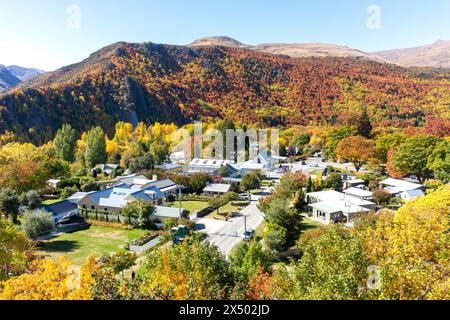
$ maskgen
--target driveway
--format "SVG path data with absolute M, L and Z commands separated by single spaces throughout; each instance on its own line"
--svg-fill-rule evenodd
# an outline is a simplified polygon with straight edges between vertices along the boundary
M 257 207 L 256 202 L 252 202 L 248 207 L 241 211 L 241 215 L 229 220 L 228 222 L 210 219 L 201 219 L 197 221 L 197 225 L 205 229 L 203 230 L 207 235 L 207 240 L 212 244 L 216 245 L 223 254 L 229 256 L 232 250 L 238 243 L 242 241 L 241 236 L 244 232 L 245 228 L 245 216 L 246 220 L 247 228 L 255 229 L 264 221 L 264 216 Z

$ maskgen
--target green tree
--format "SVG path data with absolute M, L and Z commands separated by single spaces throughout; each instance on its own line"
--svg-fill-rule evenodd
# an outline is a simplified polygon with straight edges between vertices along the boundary
M 336 154 L 335 152 L 336 148 L 340 141 L 346 138 L 356 135 L 358 132 L 357 128 L 353 126 L 343 126 L 335 128 L 334 128 L 329 134 L 326 145 L 326 155 L 330 158 L 336 159 Z
M 287 199 L 278 198 L 274 197 L 269 203 L 265 212 L 265 218 L 268 223 L 280 226 L 286 229 L 287 233 L 286 238 L 289 244 L 293 242 L 298 235 L 300 221 L 301 219 L 297 211 L 289 208 L 291 200 Z
M 406 137 L 404 134 L 400 133 L 394 133 L 390 134 L 384 135 L 376 139 L 375 144 L 375 145 L 377 152 L 377 156 L 380 161 L 384 163 L 387 163 L 387 159 L 389 150 L 396 148 L 400 145 L 406 141 Z
M 96 165 L 105 163 L 107 160 L 106 145 L 105 132 L 99 127 L 97 127 L 92 129 L 87 133 L 86 144 L 85 159 L 87 167 L 93 169 Z
M 11 217 L 14 224 L 17 224 L 17 219 L 19 212 L 19 208 L 20 204 L 19 199 L 16 192 L 14 190 L 7 188 L 5 188 L 0 191 L 0 213 L 2 214 L 8 219 Z
M 155 163 L 160 165 L 166 163 L 169 157 L 169 149 L 168 145 L 158 142 L 154 142 L 150 147 L 150 153 Z
M 55 227 L 54 219 L 52 214 L 48 212 L 39 210 L 33 211 L 28 211 L 24 213 L 23 217 L 22 226 L 21 224 L 22 229 L 30 238 L 34 238 L 42 235 L 47 234 L 53 231 Z
M 58 130 L 54 140 L 54 144 L 56 153 L 56 157 L 61 160 L 68 161 L 66 162 L 73 163 L 75 160 L 75 149 L 77 141 L 77 134 L 76 130 L 72 128 L 71 124 L 64 124 L 61 129 Z
M 150 170 L 154 169 L 155 162 L 153 156 L 149 153 L 144 154 L 146 155 L 132 159 L 129 165 L 129 168 L 130 172 L 135 173 L 143 171 Z
M 436 145 L 436 147 L 433 152 L 428 159 L 427 163 L 427 167 L 434 173 L 435 178 L 439 179 L 445 182 L 450 182 L 450 139 L 446 139 Z
M 19 200 L 20 204 L 27 207 L 32 210 L 37 209 L 38 207 L 42 202 L 42 200 L 39 193 L 38 192 L 34 190 L 30 190 L 29 192 L 23 193 L 19 196 Z
M 284 251 L 286 249 L 287 241 L 287 230 L 283 227 L 273 223 L 269 223 L 263 236 L 264 240 L 264 243 L 271 254 L 274 255 Z
M 228 177 L 229 175 L 229 171 L 228 166 L 224 165 L 226 166 L 222 166 L 219 170 L 219 175 L 222 177 Z
M 189 180 L 188 181 L 188 186 L 187 186 L 190 191 L 197 194 L 201 194 L 206 186 L 207 186 L 207 184 L 213 181 L 212 177 L 209 174 L 205 173 L 193 173 L 195 174 L 191 175 Z
M 398 147 L 393 159 L 393 166 L 396 171 L 403 172 L 414 175 L 422 182 L 431 177 L 433 172 L 428 168 L 428 159 L 432 154 L 436 145 L 439 141 L 439 139 L 435 137 L 426 135 L 420 135 L 408 138 L 405 142 Z
M 129 204 L 122 210 L 122 214 L 128 218 L 129 224 L 133 224 L 140 228 L 144 229 L 149 227 L 152 217 L 156 209 L 152 203 L 139 200 L 133 202 Z M 135 223 L 131 220 L 134 219 Z
M 342 176 L 337 173 L 333 172 L 333 173 L 328 174 L 327 178 L 323 182 L 323 187 L 328 189 L 332 189 L 336 191 L 341 191 L 343 188 L 343 181 Z
M 302 190 L 306 185 L 306 176 L 301 173 L 287 173 L 281 178 L 279 183 L 275 189 L 276 193 L 285 198 L 291 198 L 298 192 Z
M 241 187 L 244 191 L 248 191 L 260 188 L 261 182 L 260 173 L 257 171 L 252 171 L 248 173 L 243 175 L 241 181 L 240 185 Z
M 367 293 L 367 285 L 369 261 L 365 256 L 363 241 L 356 235 L 346 230 L 342 225 L 331 225 L 323 235 L 308 240 L 302 244 L 302 259 L 298 262 L 292 262 L 289 267 L 290 273 L 284 266 L 277 269 L 274 280 L 278 289 L 277 295 L 279 299 L 350 300 L 363 299 Z M 285 287 L 282 283 L 290 283 L 289 287 Z
M 129 269 L 135 265 L 137 258 L 136 254 L 127 252 L 118 252 L 120 253 L 108 254 L 101 257 L 99 262 L 103 267 L 110 268 L 116 274 L 122 273 L 122 278 L 124 278 L 124 271 Z
M 260 243 L 256 241 L 249 242 L 251 243 L 244 242 L 240 243 L 233 251 L 229 259 L 229 266 L 231 273 L 235 275 L 235 278 L 246 283 L 258 273 L 258 271 L 262 269 L 265 272 L 269 272 L 271 265 L 270 257 L 264 251 Z

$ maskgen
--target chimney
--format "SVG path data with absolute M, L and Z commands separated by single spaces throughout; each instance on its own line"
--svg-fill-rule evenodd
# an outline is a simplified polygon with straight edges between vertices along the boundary
M 154 182 L 158 181 L 158 176 L 157 175 L 153 175 L 152 180 L 152 182 Z

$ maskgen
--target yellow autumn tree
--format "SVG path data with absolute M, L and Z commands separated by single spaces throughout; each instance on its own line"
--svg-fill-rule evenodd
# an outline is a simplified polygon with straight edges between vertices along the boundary
M 380 288 L 371 292 L 375 297 L 381 299 L 399 299 L 406 300 L 429 299 L 450 299 L 450 236 L 449 232 L 450 202 L 450 186 L 445 186 L 426 196 L 407 203 L 404 207 L 394 214 L 386 212 L 379 216 L 375 225 L 366 229 L 366 253 L 374 265 L 379 267 L 380 273 Z
M 94 257 L 90 257 L 79 272 L 66 257 L 62 257 L 58 263 L 50 259 L 38 260 L 33 263 L 31 269 L 31 273 L 25 273 L 17 277 L 11 278 L 2 284 L 3 289 L 0 292 L 0 300 L 91 300 L 91 287 L 94 283 L 92 274 L 97 265 Z
M 186 242 L 178 246 L 174 246 L 169 249 L 165 248 L 156 251 L 148 256 L 145 266 L 145 275 L 140 287 L 141 293 L 151 299 L 176 300 L 197 300 L 220 299 L 226 292 L 229 288 L 231 278 L 228 269 L 227 263 L 224 256 L 219 252 L 217 248 L 206 242 L 201 243 L 198 239 L 191 243 Z

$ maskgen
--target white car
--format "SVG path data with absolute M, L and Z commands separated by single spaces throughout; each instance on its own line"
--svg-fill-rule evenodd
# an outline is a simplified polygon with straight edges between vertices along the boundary
M 318 167 L 318 163 L 312 163 L 308 165 L 310 166 L 309 167 L 317 168 Z
M 255 231 L 256 230 L 251 229 L 247 229 L 242 236 L 242 239 L 245 241 L 251 241 L 253 238 Z

